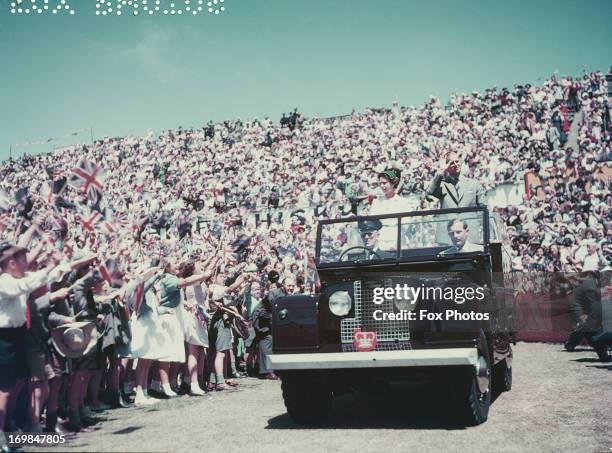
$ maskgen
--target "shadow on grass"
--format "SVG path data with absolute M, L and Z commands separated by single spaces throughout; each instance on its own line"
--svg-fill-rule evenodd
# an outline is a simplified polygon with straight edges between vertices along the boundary
M 591 357 L 587 358 L 574 359 L 573 362 L 588 363 L 600 362 L 600 361 L 597 357 Z
M 453 411 L 453 403 L 444 396 L 444 392 L 438 391 L 427 385 L 420 385 L 413 388 L 397 388 L 393 387 L 385 391 L 380 391 L 375 394 L 356 392 L 335 397 L 329 419 L 324 423 L 313 426 L 298 425 L 287 413 L 269 419 L 266 429 L 290 430 L 295 429 L 336 429 L 340 428 L 359 429 L 420 429 L 443 430 L 464 430 L 468 426 L 458 421 Z M 492 404 L 500 394 L 492 393 Z
M 120 434 L 118 435 L 125 434 L 129 434 L 134 432 L 142 428 L 142 426 L 131 426 L 126 428 L 118 430 L 112 433 L 113 434 Z
M 604 369 L 609 370 L 607 371 L 612 371 L 612 365 L 587 365 L 587 367 L 593 368 Z
M 561 352 L 572 353 L 578 353 L 593 352 L 595 351 L 591 348 L 587 346 L 583 347 L 578 347 L 571 350 L 568 350 L 564 348 L 558 350 Z

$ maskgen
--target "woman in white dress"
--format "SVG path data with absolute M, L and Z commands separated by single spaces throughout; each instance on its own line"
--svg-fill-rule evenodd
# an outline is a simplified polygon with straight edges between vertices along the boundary
M 397 193 L 401 182 L 401 170 L 393 168 L 388 168 L 378 174 L 379 187 L 382 192 L 382 197 L 374 199 L 367 215 L 381 215 L 405 212 L 409 212 L 417 210 L 417 203 L 413 200 L 402 197 Z M 397 219 L 387 219 L 382 221 L 383 227 L 380 231 L 378 244 L 379 248 L 385 251 L 394 251 L 397 247 Z
M 177 278 L 178 268 L 175 261 L 170 262 L 152 278 L 146 282 L 140 290 L 144 298 L 132 315 L 131 324 L 132 338 L 130 346 L 130 357 L 139 359 L 136 372 L 136 405 L 147 405 L 157 401 L 147 398 L 145 391 L 147 387 L 149 365 L 152 360 L 159 361 L 159 372 L 161 383 L 161 389 L 155 389 L 164 393 L 168 396 L 177 395 L 170 387 L 169 372 L 171 363 L 185 363 L 184 332 L 178 313 L 181 313 L 181 290 L 191 285 L 197 284 L 209 278 L 212 272 L 208 269 L 216 264 L 216 258 L 212 257 L 206 264 L 206 273 L 191 276 L 187 278 Z
M 130 326 L 132 336 L 127 357 L 137 359 L 137 364 L 135 380 L 136 388 L 135 405 L 142 406 L 152 404 L 158 401 L 147 396 L 148 384 L 148 377 L 151 361 L 158 360 L 166 355 L 163 342 L 164 334 L 158 319 L 157 307 L 159 303 L 158 292 L 155 285 L 163 274 L 161 269 L 146 282 L 133 287 L 127 296 L 131 301 L 131 305 L 133 312 L 131 317 Z
M 187 358 L 186 369 L 183 375 L 183 386 L 186 393 L 196 396 L 205 394 L 198 384 L 198 378 L 199 370 L 204 370 L 204 362 L 206 355 L 206 350 L 209 346 L 208 335 L 208 322 L 210 318 L 207 312 L 208 306 L 206 298 L 207 290 L 203 288 L 201 284 L 196 284 L 182 289 L 183 301 L 178 312 L 182 324 Z M 182 265 L 179 272 L 182 278 L 187 278 L 194 274 L 195 266 L 191 261 Z
M 218 257 L 213 255 L 203 264 L 204 272 L 184 278 L 180 269 L 193 268 L 193 263 L 186 262 L 179 265 L 178 259 L 169 260 L 164 266 L 164 273 L 159 282 L 160 289 L 159 296 L 160 303 L 158 309 L 166 337 L 168 356 L 160 359 L 159 368 L 159 374 L 162 390 L 167 396 L 177 396 L 176 392 L 171 388 L 170 375 L 171 363 L 175 364 L 172 380 L 175 385 L 180 366 L 175 365 L 185 363 L 184 331 L 182 324 L 182 290 L 207 280 L 212 276 Z

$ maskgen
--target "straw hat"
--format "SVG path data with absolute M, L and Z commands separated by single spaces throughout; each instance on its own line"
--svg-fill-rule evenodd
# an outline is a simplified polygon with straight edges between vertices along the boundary
M 51 336 L 54 346 L 61 355 L 68 358 L 79 358 L 93 351 L 96 346 L 98 337 L 94 322 L 75 322 L 63 325 L 56 328 L 51 331 Z

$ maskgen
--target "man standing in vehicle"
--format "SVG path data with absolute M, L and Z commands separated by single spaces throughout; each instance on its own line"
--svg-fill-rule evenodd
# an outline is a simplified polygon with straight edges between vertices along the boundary
M 484 187 L 478 181 L 461 176 L 461 164 L 458 152 L 452 151 L 445 154 L 440 162 L 439 171 L 435 177 L 425 195 L 429 201 L 439 200 L 440 204 L 440 209 L 446 209 L 477 206 L 485 204 L 485 194 Z M 438 224 L 436 232 L 436 241 L 442 244 L 446 242 L 447 238 L 447 232 L 445 226 L 445 221 Z M 480 225 L 475 222 L 467 220 L 471 233 L 470 237 L 473 241 L 477 240 Z
M 477 206 L 485 203 L 485 195 L 484 188 L 478 181 L 465 177 L 461 177 L 461 163 L 457 152 L 451 151 L 444 156 L 440 163 L 439 172 L 434 178 L 429 188 L 425 194 L 430 201 L 440 200 L 440 209 Z

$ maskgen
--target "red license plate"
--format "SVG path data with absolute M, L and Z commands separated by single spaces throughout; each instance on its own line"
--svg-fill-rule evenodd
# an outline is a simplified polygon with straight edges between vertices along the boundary
M 377 346 L 377 339 L 376 332 L 369 332 L 371 331 L 363 332 L 360 328 L 356 328 L 353 332 L 353 344 L 354 348 L 358 351 L 370 351 L 374 350 Z

